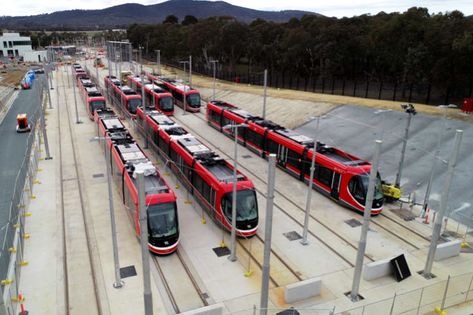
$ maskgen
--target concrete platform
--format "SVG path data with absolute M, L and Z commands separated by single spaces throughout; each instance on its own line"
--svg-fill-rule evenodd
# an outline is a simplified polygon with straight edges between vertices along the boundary
M 88 119 L 82 100 L 77 99 L 79 116 L 83 123 L 75 124 L 75 117 L 57 117 L 57 106 L 64 106 L 64 95 L 52 94 L 54 109 L 48 111 L 48 132 L 53 160 L 40 162 L 44 171 L 39 175 L 42 184 L 37 191 L 37 200 L 32 203 L 28 228 L 32 236 L 25 250 L 26 258 L 31 262 L 23 271 L 21 290 L 26 298 L 25 307 L 33 314 L 64 314 L 64 294 L 61 223 L 59 219 L 58 158 L 58 141 L 57 128 L 59 119 L 71 119 L 78 160 L 79 180 L 84 190 L 85 208 L 90 218 L 94 264 L 97 268 L 98 288 L 105 314 L 143 314 L 143 298 L 140 247 L 125 208 L 120 201 L 117 189 L 113 186 L 120 260 L 120 266 L 134 266 L 138 275 L 124 279 L 125 285 L 120 289 L 113 289 L 114 275 L 108 206 L 106 180 L 105 176 L 93 176 L 106 173 L 103 152 L 98 143 L 89 141 L 96 133 L 96 125 Z M 350 219 L 361 220 L 360 215 L 339 206 L 314 191 L 311 212 L 319 221 L 311 220 L 309 228 L 317 237 L 309 236 L 310 246 L 303 246 L 296 240 L 290 240 L 284 234 L 290 232 L 303 233 L 298 222 L 303 222 L 303 214 L 299 208 L 304 207 L 306 186 L 284 172 L 276 170 L 276 185 L 279 194 L 275 199 L 274 222 L 272 247 L 285 262 L 300 273 L 305 279 L 319 277 L 324 283 L 320 296 L 292 304 L 295 308 L 329 311 L 335 306 L 337 312 L 392 297 L 395 292 L 406 292 L 437 283 L 441 284 L 449 274 L 456 275 L 472 271 L 473 256 L 463 253 L 457 257 L 434 263 L 435 279 L 427 280 L 416 273 L 424 266 L 428 242 L 419 244 L 414 236 L 402 235 L 418 245 L 418 249 L 382 229 L 372 226 L 368 236 L 367 255 L 375 260 L 391 257 L 404 252 L 414 276 L 400 283 L 391 278 L 386 277 L 372 281 L 362 281 L 360 292 L 366 299 L 354 304 L 343 294 L 351 289 L 356 250 L 349 244 L 357 246 L 360 227 L 351 227 L 344 222 Z M 219 258 L 213 250 L 223 241 L 229 245 L 229 234 L 223 231 L 207 218 L 205 225 L 201 222 L 201 207 L 186 202 L 187 194 L 184 188 L 177 189 L 174 175 L 165 177 L 178 197 L 178 207 L 181 232 L 181 244 L 179 250 L 183 252 L 211 303 L 223 303 L 226 314 L 252 314 L 253 305 L 259 305 L 261 274 L 257 266 L 250 264 L 253 276 L 244 277 L 249 265 L 246 256 L 238 252 L 238 262 L 231 262 L 224 256 Z M 205 133 L 205 141 L 224 157 L 233 153 L 233 142 L 205 124 L 201 115 L 185 114 L 176 108 L 176 118 L 200 138 Z M 266 178 L 267 162 L 240 146 L 238 161 L 244 161 L 245 170 L 259 190 L 266 191 L 266 187 L 260 178 Z M 174 314 L 158 275 L 153 271 L 152 283 L 154 314 Z M 284 287 L 272 288 L 270 292 L 269 306 L 272 314 L 289 307 L 284 301 Z M 54 87 L 66 85 L 68 105 L 74 114 L 74 98 L 62 68 L 54 74 Z M 258 197 L 261 222 L 258 235 L 264 234 L 265 198 L 261 193 Z M 80 307 L 70 312 L 74 314 L 84 314 Z M 107 74 L 106 70 L 100 70 L 101 77 Z M 80 267 L 80 256 L 76 265 Z

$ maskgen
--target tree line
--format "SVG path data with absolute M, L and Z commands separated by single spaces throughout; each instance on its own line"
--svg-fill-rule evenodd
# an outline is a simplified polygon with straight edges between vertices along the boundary
M 430 14 L 426 8 L 413 7 L 403 13 L 388 13 L 381 12 L 374 16 L 366 15 L 340 19 L 321 16 L 307 15 L 299 19 L 294 18 L 285 23 L 277 23 L 258 19 L 248 24 L 240 22 L 230 17 L 214 17 L 200 20 L 188 15 L 180 24 L 176 16 L 168 16 L 162 24 L 152 25 L 132 24 L 127 31 L 127 37 L 135 47 L 144 46 L 146 56 L 153 57 L 155 50 L 160 49 L 162 59 L 171 62 L 186 59 L 191 54 L 195 63 L 210 67 L 210 60 L 219 60 L 219 70 L 257 72 L 268 69 L 270 73 L 279 73 L 296 76 L 307 82 L 318 80 L 367 80 L 371 82 L 391 82 L 398 84 L 432 86 L 439 89 L 454 87 L 465 95 L 470 95 L 473 82 L 473 17 L 466 17 L 458 11 Z

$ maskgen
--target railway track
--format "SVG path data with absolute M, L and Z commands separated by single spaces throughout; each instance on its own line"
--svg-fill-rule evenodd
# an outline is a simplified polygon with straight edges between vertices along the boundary
M 59 97 L 57 107 L 60 168 L 60 187 L 61 213 L 63 240 L 63 254 L 65 309 L 65 314 L 72 314 L 77 308 L 85 312 L 87 309 L 87 314 L 103 314 L 98 291 L 96 270 L 94 266 L 91 248 L 91 239 L 85 206 L 83 188 L 80 181 L 80 173 L 78 168 L 76 147 L 71 122 L 72 117 L 70 112 L 63 73 L 58 70 L 57 81 L 61 73 L 62 92 L 64 97 L 63 104 L 59 105 Z M 90 273 L 91 277 L 84 277 L 84 268 L 86 274 Z M 64 107 L 66 113 L 61 113 Z M 59 81 L 56 86 L 59 90 Z M 69 158 L 64 158 L 67 153 Z M 83 284 L 79 287 L 77 283 Z M 81 264 L 81 268 L 76 267 Z
M 300 281 L 305 280 L 299 272 L 294 270 L 272 247 L 271 249 L 271 269 L 269 278 L 274 287 L 280 287 Z M 264 240 L 257 234 L 250 239 L 237 239 L 238 244 L 251 261 L 256 264 L 262 271 L 263 262 L 264 256 L 263 258 Z
M 336 245 L 330 240 L 323 239 L 312 231 L 315 228 L 309 229 L 308 233 L 315 238 L 329 250 L 340 258 L 351 267 L 354 267 L 354 264 L 358 247 L 345 237 L 336 231 L 318 218 L 310 214 L 311 223 L 310 226 L 314 227 L 314 223 L 317 225 L 317 230 L 322 229 L 331 234 L 336 236 L 339 242 L 349 248 L 347 253 L 342 253 L 334 249 Z M 283 207 L 278 199 L 288 203 L 294 208 L 300 212 L 305 213 L 305 210 L 294 201 L 275 187 L 275 195 L 274 206 L 292 220 L 296 224 L 303 228 L 303 223 L 291 213 Z M 244 169 L 248 172 L 252 174 L 252 178 L 254 178 L 261 182 L 263 186 L 267 186 L 267 180 L 259 176 L 243 165 L 239 163 L 239 167 Z M 173 119 L 177 121 L 187 128 L 194 134 L 199 136 L 202 139 L 207 139 L 201 133 L 190 127 L 179 118 L 179 116 L 174 116 Z M 195 116 L 207 123 L 202 113 L 196 113 Z M 265 193 L 258 188 L 254 187 L 258 194 L 265 198 Z M 218 151 L 229 159 L 233 159 L 230 155 L 220 150 Z M 372 262 L 374 259 L 369 255 L 365 254 L 365 258 Z M 213 143 L 211 147 L 215 147 Z
M 396 238 L 413 249 L 417 250 L 429 245 L 430 241 L 429 238 L 415 230 L 393 219 L 385 214 L 381 213 L 378 217 L 374 217 L 371 219 L 371 223 L 384 231 L 391 236 Z M 275 187 L 275 191 L 301 211 L 306 211 L 298 205 Z M 311 215 L 311 218 L 331 231 L 332 229 L 318 219 Z M 200 112 L 195 115 L 200 119 L 206 122 L 205 114 Z M 259 177 L 253 173 L 252 175 L 256 177 L 264 183 L 267 184 L 263 178 Z M 350 241 L 341 236 L 341 237 L 349 245 Z M 239 166 L 251 172 L 249 169 L 241 165 Z M 406 233 L 410 233 L 409 238 L 405 237 Z M 370 256 L 365 255 L 368 259 L 373 260 Z M 229 154 L 225 154 L 230 158 Z M 394 227 L 391 223 L 394 223 Z
M 199 285 L 197 280 L 193 275 L 190 269 L 178 249 L 175 254 L 163 257 L 159 257 L 152 255 L 152 261 L 158 273 L 175 314 L 190 310 L 195 309 L 209 305 L 207 293 L 203 292 Z

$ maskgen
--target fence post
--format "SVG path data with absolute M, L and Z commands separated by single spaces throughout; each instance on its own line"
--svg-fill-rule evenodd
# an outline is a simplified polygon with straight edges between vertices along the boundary
M 413 87 L 413 83 L 411 83 L 409 87 L 409 91 L 408 102 L 410 103 L 412 99 L 412 93 Z
M 447 105 L 448 105 L 450 96 L 450 86 L 448 86 L 446 92 L 444 104 Z
M 332 78 L 331 92 L 332 96 L 334 94 L 335 82 L 335 78 Z
M 468 296 L 471 289 L 471 288 L 473 281 L 473 273 L 469 284 L 469 285 L 468 289 L 466 293 L 465 302 L 468 300 Z
M 343 78 L 342 87 L 342 96 L 346 95 L 345 94 L 345 88 L 346 80 L 347 79 Z
M 383 86 L 383 82 L 381 81 L 379 86 L 378 99 L 379 101 L 381 98 Z
M 451 276 L 449 275 L 447 280 L 444 293 L 441 305 L 441 310 L 444 310 L 446 298 L 447 296 L 448 289 Z
M 356 95 L 357 82 L 355 79 L 353 89 L 353 97 L 357 96 Z
M 423 287 L 421 291 L 421 295 L 420 296 L 417 310 L 416 315 L 419 315 L 419 313 L 422 301 L 424 291 L 425 287 Z
M 325 78 L 322 78 L 322 94 L 326 93 L 325 92 Z
M 429 83 L 428 86 L 427 94 L 425 102 L 427 104 L 429 104 L 430 100 L 431 88 L 431 83 Z
M 390 311 L 390 315 L 392 315 L 394 310 L 395 300 L 396 302 L 396 295 L 397 297 L 396 293 L 394 293 L 393 300 Z
M 398 83 L 397 81 L 394 83 L 393 94 L 392 100 L 395 101 L 396 99 L 397 89 Z
M 369 78 L 366 83 L 365 96 L 365 98 L 368 98 L 369 87 L 370 83 Z

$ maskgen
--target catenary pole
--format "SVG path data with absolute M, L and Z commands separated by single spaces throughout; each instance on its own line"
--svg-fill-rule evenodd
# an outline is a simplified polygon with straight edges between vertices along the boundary
M 216 63 L 218 63 L 218 60 L 213 60 L 209 61 L 213 64 L 213 89 L 212 100 L 215 101 L 215 97 L 216 83 Z
M 267 197 L 265 225 L 264 251 L 264 255 L 262 271 L 262 284 L 260 306 L 260 315 L 266 315 L 268 310 L 269 285 L 270 269 L 270 259 L 271 247 L 272 231 L 273 209 L 274 192 L 275 180 L 275 176 L 276 154 L 273 153 L 269 155 L 268 164 L 268 178 Z
M 403 164 L 404 160 L 408 137 L 412 116 L 416 114 L 416 112 L 412 104 L 407 104 L 409 105 L 401 105 L 405 110 L 406 113 L 408 113 L 408 117 L 404 135 L 403 139 L 403 143 L 400 160 L 399 162 L 398 171 L 396 175 L 395 184 L 396 187 L 400 187 L 401 181 Z
M 310 175 L 310 176 L 306 198 L 306 205 L 302 238 L 300 242 L 303 245 L 308 245 L 309 243 L 307 239 L 308 232 L 308 228 L 311 202 L 312 192 L 313 181 L 315 168 L 315 164 L 317 145 L 317 140 L 314 140 L 313 155 L 311 160 Z M 319 115 L 315 118 L 317 119 L 316 124 L 316 137 L 317 135 L 319 124 Z
M 363 218 L 363 223 L 361 231 L 357 255 L 352 286 L 352 289 L 350 293 L 351 300 L 355 302 L 359 300 L 359 289 L 360 283 L 363 264 L 363 260 L 366 248 L 369 225 L 371 214 L 372 205 L 374 197 L 375 184 L 377 176 L 378 167 L 382 141 L 376 139 L 375 152 L 372 164 L 369 178 L 369 182 Z
M 76 123 L 79 124 L 81 123 L 81 120 L 80 122 L 78 112 L 77 99 L 75 85 L 76 84 L 75 79 L 72 83 L 74 98 L 75 109 L 76 117 Z M 72 68 L 71 70 L 72 73 Z M 72 67 L 72 65 L 70 66 Z
M 236 227 L 237 205 L 237 165 L 238 167 L 237 158 L 238 139 L 237 141 L 238 128 L 237 125 L 234 125 L 233 130 L 235 135 L 234 140 L 235 140 L 234 145 L 234 158 L 233 181 L 232 204 L 232 220 L 231 237 L 231 241 L 230 245 L 231 253 L 228 259 L 233 262 L 237 260 L 236 255 Z
M 140 233 L 141 253 L 142 254 L 143 282 L 144 291 L 143 294 L 144 301 L 145 315 L 153 315 L 152 297 L 150 275 L 149 253 L 148 246 L 148 232 L 147 215 L 147 211 L 145 201 L 145 194 L 144 175 L 143 171 L 136 171 L 135 173 L 137 177 L 138 186 L 139 208 Z
M 265 119 L 266 111 L 266 107 L 267 89 L 267 76 L 268 72 L 266 68 L 264 71 L 264 86 L 263 103 L 263 119 Z
M 110 163 L 111 163 L 110 153 L 107 147 L 107 138 L 103 138 L 105 155 L 107 160 L 105 161 L 107 174 L 107 182 L 109 205 L 109 210 L 111 222 L 112 244 L 114 262 L 115 280 L 113 284 L 113 288 L 121 288 L 125 282 L 121 279 L 120 268 L 118 250 L 116 228 L 116 224 L 114 211 L 113 196 L 112 188 L 111 183 L 111 167 Z
M 442 191 L 440 202 L 440 208 L 435 218 L 431 241 L 425 267 L 422 273 L 423 276 L 428 279 L 433 278 L 432 270 L 433 262 L 435 255 L 438 240 L 440 235 L 443 219 L 445 215 L 447 209 L 447 205 L 448 197 L 456 165 L 463 133 L 463 130 L 456 130 L 454 149 L 452 152 L 448 165 L 447 177 L 445 183 L 444 188 Z

